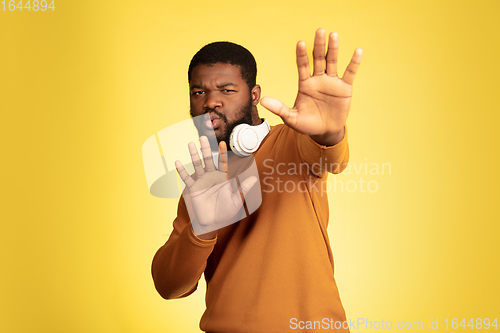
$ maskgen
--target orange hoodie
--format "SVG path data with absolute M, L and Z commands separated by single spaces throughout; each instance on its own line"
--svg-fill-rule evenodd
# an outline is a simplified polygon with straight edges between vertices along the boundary
M 208 332 L 286 332 L 305 329 L 348 332 L 345 314 L 334 277 L 334 264 L 327 231 L 329 213 L 326 183 L 327 172 L 339 173 L 346 167 L 349 156 L 347 129 L 343 140 L 335 146 L 321 146 L 308 136 L 300 134 L 284 124 L 273 127 L 254 156 L 259 173 L 262 196 L 261 206 L 254 213 L 240 221 L 219 230 L 216 240 L 202 240 L 194 235 L 183 198 L 179 203 L 177 216 L 173 223 L 174 228 L 167 242 L 157 252 L 153 260 L 152 273 L 156 288 L 162 297 L 169 299 L 184 297 L 194 292 L 203 272 L 207 281 L 206 310 L 201 319 L 200 328 Z

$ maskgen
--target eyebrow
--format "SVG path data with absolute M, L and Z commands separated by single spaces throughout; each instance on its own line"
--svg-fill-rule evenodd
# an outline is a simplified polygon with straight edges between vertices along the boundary
M 226 83 L 218 85 L 217 86 L 218 89 L 229 87 L 238 87 L 238 85 L 234 83 L 228 82 L 230 83 Z M 197 84 L 190 86 L 190 90 L 197 89 L 203 89 L 205 88 L 201 85 Z

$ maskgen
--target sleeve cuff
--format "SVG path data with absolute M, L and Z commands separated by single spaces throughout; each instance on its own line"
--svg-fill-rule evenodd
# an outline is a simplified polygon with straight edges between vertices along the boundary
M 186 227 L 187 231 L 187 235 L 190 241 L 194 244 L 200 247 L 212 247 L 216 244 L 217 240 L 217 236 L 213 239 L 208 240 L 204 240 L 200 238 L 195 235 L 191 225 L 191 223 L 189 223 L 189 227 Z
M 345 133 L 343 139 L 335 145 L 329 146 L 320 145 L 308 135 L 299 134 L 298 143 L 298 148 L 303 160 L 311 165 L 312 172 L 317 176 L 322 176 L 327 172 L 336 173 L 340 173 L 346 168 L 349 157 L 348 138 L 348 133 L 347 126 L 345 126 Z

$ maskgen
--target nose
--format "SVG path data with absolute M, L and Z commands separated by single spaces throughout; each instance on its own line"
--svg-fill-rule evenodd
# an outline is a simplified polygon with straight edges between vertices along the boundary
M 204 105 L 203 105 L 205 109 L 215 109 L 216 107 L 220 107 L 222 106 L 222 102 L 218 93 L 216 92 L 218 91 L 209 91 L 211 92 L 207 92 L 205 101 Z

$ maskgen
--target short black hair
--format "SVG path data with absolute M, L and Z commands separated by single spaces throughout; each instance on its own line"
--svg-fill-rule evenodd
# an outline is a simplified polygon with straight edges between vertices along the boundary
M 234 65 L 239 67 L 242 79 L 246 82 L 250 91 L 256 84 L 257 67 L 255 59 L 251 53 L 245 48 L 235 43 L 224 41 L 219 41 L 208 44 L 201 48 L 193 57 L 190 63 L 188 71 L 188 82 L 190 82 L 193 69 L 198 65 L 213 65 L 218 63 Z

